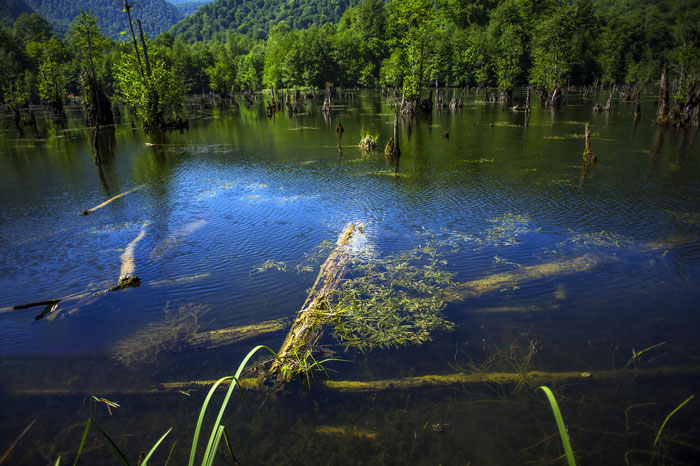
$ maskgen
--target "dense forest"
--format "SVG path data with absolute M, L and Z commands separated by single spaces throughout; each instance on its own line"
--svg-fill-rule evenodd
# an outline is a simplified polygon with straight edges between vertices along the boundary
M 170 3 L 173 3 L 180 13 L 182 17 L 188 16 L 196 12 L 199 7 L 211 2 L 213 0 L 188 0 L 184 1 L 176 0 L 170 0 Z
M 35 12 L 40 14 L 47 19 L 56 33 L 63 36 L 79 14 L 80 10 L 91 11 L 98 19 L 98 24 L 103 34 L 113 38 L 118 38 L 128 27 L 126 17 L 122 11 L 123 7 L 123 2 L 116 0 L 21 0 Z M 145 32 L 154 36 L 167 30 L 182 18 L 183 16 L 172 3 L 165 0 L 140 0 L 134 3 L 133 15 L 142 20 Z M 14 0 L 9 0 L 11 4 Z
M 319 26 L 331 22 L 338 22 L 347 8 L 358 4 L 356 0 L 217 0 L 208 4 L 173 27 L 171 31 L 174 35 L 181 35 L 190 42 L 223 38 L 226 31 L 235 31 L 256 38 L 265 38 L 271 28 L 283 20 L 293 29 L 305 29 L 314 25 Z
M 316 25 L 333 18 L 345 3 L 287 1 L 290 11 L 311 11 L 274 24 L 264 40 L 260 36 L 273 19 L 255 23 L 235 22 L 250 34 L 229 29 L 214 34 L 214 30 L 188 21 L 150 40 L 140 35 L 135 22 L 130 30 L 126 13 L 120 13 L 126 34 L 120 43 L 104 38 L 99 22 L 90 29 L 88 45 L 76 19 L 64 40 L 54 35 L 47 20 L 36 14 L 22 14 L 11 27 L 0 27 L 0 52 L 4 65 L 0 72 L 4 104 L 11 110 L 42 101 L 57 107 L 69 92 L 82 96 L 97 83 L 107 96 L 135 108 L 150 106 L 162 114 L 164 102 L 178 102 L 186 92 L 199 93 L 213 91 L 226 98 L 236 91 L 275 88 L 324 88 L 328 81 L 343 87 L 397 87 L 409 99 L 416 99 L 428 85 L 498 87 L 506 97 L 515 87 L 529 85 L 545 96 L 556 96 L 570 86 L 627 84 L 640 85 L 657 84 L 666 64 L 675 102 L 682 102 L 700 69 L 700 0 L 652 0 L 644 3 L 632 0 L 482 0 L 477 2 L 417 0 L 364 0 L 342 12 L 339 22 Z M 253 18 L 250 8 L 269 1 L 219 0 L 201 8 L 191 19 L 221 18 L 213 13 L 223 9 L 230 17 Z M 271 9 L 265 12 L 277 16 L 281 10 Z M 88 73 L 93 86 L 86 86 Z M 213 40 L 198 40 L 211 34 Z M 298 25 L 315 24 L 299 30 Z M 158 96 L 155 107 L 151 97 Z M 141 87 L 143 95 L 134 94 Z
M 0 24 L 7 26 L 11 26 L 18 17 L 23 13 L 30 13 L 34 11 L 22 0 L 0 0 Z

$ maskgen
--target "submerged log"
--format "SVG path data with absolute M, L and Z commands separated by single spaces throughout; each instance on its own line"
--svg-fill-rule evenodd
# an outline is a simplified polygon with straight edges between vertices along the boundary
M 600 259 L 591 255 L 585 255 L 572 259 L 557 261 L 532 266 L 522 267 L 511 272 L 500 273 L 481 279 L 459 284 L 445 290 L 442 297 L 446 302 L 461 301 L 467 298 L 477 297 L 489 292 L 498 290 L 508 286 L 512 286 L 517 283 L 542 279 L 550 277 L 575 273 L 591 270 L 599 263 Z
M 270 373 L 282 379 L 289 379 L 298 368 L 299 360 L 305 358 L 311 353 L 322 334 L 324 324 L 331 315 L 333 311 L 329 304 L 335 291 L 338 290 L 346 274 L 352 254 L 349 244 L 352 238 L 362 232 L 363 224 L 349 224 L 341 234 L 336 243 L 336 247 L 322 265 L 316 280 L 304 304 L 298 314 L 270 369 Z
M 401 390 L 437 387 L 446 387 L 455 385 L 512 384 L 520 384 L 525 383 L 532 386 L 556 383 L 596 381 L 602 381 L 629 377 L 634 378 L 646 377 L 651 378 L 670 377 L 688 375 L 697 375 L 700 371 L 700 366 L 678 366 L 644 369 L 624 369 L 552 372 L 542 371 L 512 372 L 480 372 L 433 375 L 369 381 L 336 381 L 328 380 L 321 382 L 326 388 L 342 392 L 359 393 L 368 393 L 389 390 Z
M 84 210 L 80 213 L 84 216 L 88 215 L 98 210 L 116 200 L 138 190 L 142 189 L 146 185 L 141 185 L 125 192 L 119 194 L 92 208 L 90 209 Z
M 519 384 L 536 385 L 574 382 L 583 383 L 590 383 L 629 379 L 659 379 L 668 377 L 691 376 L 700 376 L 700 366 L 691 365 L 687 366 L 670 366 L 644 369 L 632 368 L 598 370 L 594 369 L 563 371 L 485 372 L 461 372 L 369 381 L 333 380 L 319 381 L 321 385 L 327 389 L 343 393 L 374 393 L 379 391 L 442 388 L 448 388 L 454 386 L 471 386 Z M 209 390 L 218 380 L 190 380 L 166 382 L 153 387 L 143 387 L 131 386 L 124 388 L 108 388 L 78 390 L 68 387 L 53 386 L 49 388 L 31 388 L 21 387 L 15 390 L 7 389 L 3 392 L 9 395 L 30 396 L 78 396 L 91 395 L 98 391 L 102 396 L 117 395 L 170 395 L 180 393 L 187 396 L 191 390 Z M 266 390 L 270 388 L 261 377 L 245 377 L 238 380 L 240 387 L 245 390 Z M 227 389 L 230 380 L 219 385 L 219 389 Z
M 190 339 L 190 344 L 194 347 L 200 349 L 210 349 L 229 345 L 268 333 L 278 332 L 284 330 L 289 325 L 289 319 L 283 318 L 245 326 L 226 328 L 204 332 L 195 333 Z

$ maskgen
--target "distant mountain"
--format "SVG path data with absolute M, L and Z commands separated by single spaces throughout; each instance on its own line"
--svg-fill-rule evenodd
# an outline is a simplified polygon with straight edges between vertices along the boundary
M 167 0 L 171 3 L 173 3 L 180 13 L 182 17 L 184 17 L 192 14 L 201 6 L 211 2 L 214 0 Z
M 87 12 L 91 10 L 98 19 L 98 24 L 103 33 L 114 38 L 119 37 L 121 32 L 128 29 L 128 23 L 126 15 L 123 11 L 123 0 L 22 0 L 30 7 L 43 16 L 47 18 L 56 32 L 63 35 L 78 15 L 81 9 Z M 141 19 L 145 32 L 148 36 L 153 37 L 167 30 L 183 17 L 175 6 L 165 0 L 139 0 L 133 2 L 132 17 Z
M 337 22 L 347 8 L 355 6 L 360 0 L 217 0 L 201 7 L 193 14 L 185 18 L 174 26 L 170 32 L 176 35 L 181 35 L 188 41 L 206 40 L 212 38 L 215 34 L 230 30 L 256 37 L 265 38 L 269 30 L 280 21 L 284 20 L 294 29 L 304 29 L 314 25 L 320 25 L 330 22 Z
M 7 26 L 12 26 L 17 18 L 23 13 L 31 13 L 34 11 L 22 0 L 0 0 L 0 24 Z

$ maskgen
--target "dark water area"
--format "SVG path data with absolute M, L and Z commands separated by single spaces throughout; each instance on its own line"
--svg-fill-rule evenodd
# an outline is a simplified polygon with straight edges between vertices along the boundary
M 169 348 L 128 364 L 115 358 L 118 345 L 181 308 L 207 310 L 199 316 L 200 332 L 294 317 L 315 280 L 319 264 L 308 259 L 323 241 L 334 241 L 348 222 L 367 222 L 365 253 L 378 259 L 429 245 L 439 249 L 454 282 L 465 283 L 534 266 L 586 257 L 595 263 L 589 269 L 509 283 L 446 306 L 443 314 L 455 326 L 421 345 L 361 352 L 335 347 L 344 362 L 328 362 L 328 379 L 367 381 L 452 373 L 540 371 L 594 373 L 594 377 L 546 382 L 557 394 L 578 464 L 697 464 L 700 460 L 700 401 L 692 400 L 669 419 L 654 447 L 655 438 L 667 414 L 700 388 L 700 152 L 697 131 L 654 128 L 654 95 L 642 98 L 642 118 L 634 122 L 634 103 L 616 102 L 611 112 L 594 115 L 591 107 L 608 96 L 585 99 L 574 93 L 557 113 L 536 106 L 530 115 L 486 103 L 472 92 L 462 109 L 438 111 L 399 122 L 401 157 L 395 164 L 382 151 L 393 130 L 393 109 L 377 93 L 361 91 L 336 99 L 329 119 L 319 111 L 323 100 L 305 101 L 298 115 L 266 117 L 261 97 L 253 107 L 188 104 L 189 130 L 145 134 L 127 121 L 101 134 L 98 164 L 95 160 L 95 141 L 76 110 L 64 129 L 43 118 L 37 131 L 18 136 L 7 117 L 0 127 L 0 456 L 32 420 L 38 420 L 16 446 L 6 464 L 53 464 L 58 456 L 72 462 L 86 419 L 92 415 L 133 461 L 170 427 L 175 427 L 149 464 L 164 464 L 173 441 L 178 439 L 170 464 L 186 464 L 197 414 L 206 392 L 152 394 L 164 382 L 213 379 L 232 374 L 245 354 L 258 343 L 279 349 L 285 329 L 215 349 Z M 224 420 L 240 464 L 441 464 L 445 465 L 566 464 L 546 396 L 532 384 L 487 384 L 387 390 L 369 393 L 339 393 L 312 381 L 310 391 L 255 393 L 233 399 Z M 129 243 L 141 287 L 67 300 L 41 320 L 34 320 L 43 307 L 13 310 L 13 305 L 82 294 L 115 285 Z M 121 464 L 103 438 L 93 430 L 86 445 L 84 464 Z M 582 162 L 585 122 L 590 122 L 597 165 L 586 167 Z M 378 151 L 363 154 L 357 144 L 364 132 L 379 136 Z M 79 213 L 134 188 L 132 192 L 84 217 Z M 90 401 L 90 394 L 120 403 L 109 415 L 105 406 Z M 335 128 L 340 120 L 345 130 L 338 151 Z M 217 464 L 227 463 L 222 445 Z

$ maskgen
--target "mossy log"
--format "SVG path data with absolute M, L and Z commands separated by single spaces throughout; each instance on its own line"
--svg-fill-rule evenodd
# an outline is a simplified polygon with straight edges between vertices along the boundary
M 317 382 L 324 388 L 342 393 L 359 394 L 393 390 L 408 390 L 438 388 L 445 388 L 455 386 L 471 386 L 521 384 L 535 386 L 543 384 L 572 383 L 591 383 L 630 379 L 658 379 L 672 377 L 700 376 L 700 366 L 690 365 L 688 366 L 671 366 L 652 368 L 634 368 L 597 370 L 593 369 L 564 371 L 490 372 L 461 372 L 369 381 L 329 380 Z M 180 393 L 188 395 L 190 391 L 209 390 L 218 380 L 191 380 L 166 382 L 150 388 L 132 386 L 112 389 L 107 387 L 82 390 L 59 386 L 36 388 L 5 389 L 7 395 L 34 396 L 62 396 L 71 395 L 78 396 L 91 395 L 98 391 L 101 396 L 128 395 L 168 395 Z M 253 390 L 260 391 L 270 389 L 262 376 L 239 378 L 240 387 L 244 390 Z M 229 382 L 223 382 L 219 388 L 226 389 Z
M 271 374 L 278 376 L 301 357 L 305 357 L 315 346 L 322 334 L 324 324 L 330 311 L 329 302 L 332 295 L 339 287 L 348 270 L 348 264 L 352 256 L 352 252 L 349 243 L 353 237 L 361 232 L 362 224 L 349 224 L 341 234 L 336 243 L 336 247 L 322 265 L 316 280 L 304 304 L 298 314 L 270 369 Z
M 461 301 L 467 298 L 477 297 L 489 292 L 501 289 L 519 283 L 591 270 L 599 263 L 600 258 L 590 255 L 585 255 L 576 258 L 550 262 L 533 266 L 521 267 L 513 271 L 496 274 L 477 280 L 466 282 L 449 288 L 443 292 L 443 298 L 446 302 Z
M 84 210 L 80 213 L 84 216 L 88 215 L 118 199 L 129 194 L 141 189 L 146 185 L 141 185 L 125 192 L 119 194 L 92 208 L 90 209 Z
M 210 349 L 233 344 L 245 340 L 269 333 L 281 331 L 288 327 L 289 319 L 275 319 L 251 325 L 226 328 L 215 330 L 195 333 L 190 340 L 192 346 L 199 349 Z
M 700 374 L 700 366 L 674 366 L 644 369 L 634 369 L 575 371 L 552 372 L 542 371 L 512 372 L 481 372 L 444 374 L 369 381 L 336 381 L 328 380 L 321 382 L 326 388 L 341 392 L 358 393 L 367 393 L 390 390 L 402 390 L 438 387 L 446 387 L 456 385 L 472 385 L 495 384 L 504 385 L 525 383 L 532 386 L 546 384 L 597 381 L 626 378 L 656 378 L 695 375 Z

